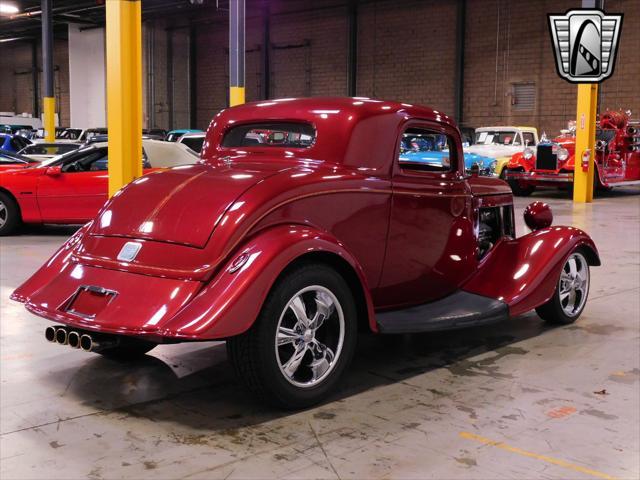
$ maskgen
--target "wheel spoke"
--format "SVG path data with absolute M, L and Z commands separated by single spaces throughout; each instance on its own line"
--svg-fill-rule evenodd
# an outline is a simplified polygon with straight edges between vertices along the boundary
M 571 291 L 572 290 L 568 290 L 564 292 L 561 292 L 560 295 L 560 301 L 562 302 L 570 295 Z
M 330 296 L 323 292 L 317 292 L 315 300 L 317 307 L 316 313 L 310 323 L 310 328 L 313 330 L 318 330 L 326 318 L 330 316 L 335 308 L 333 301 Z
M 568 262 L 570 274 L 572 278 L 576 278 L 575 277 L 577 274 L 577 264 L 576 259 L 572 257 L 573 258 L 570 258 Z
M 308 349 L 308 345 L 304 343 L 300 343 L 292 355 L 287 362 L 283 365 L 283 369 L 286 375 L 292 378 L 299 367 Z
M 281 326 L 278 330 L 277 341 L 278 346 L 280 346 L 292 343 L 300 337 L 293 329 L 286 328 Z
M 568 299 L 567 308 L 570 308 L 571 311 L 575 310 L 576 298 L 576 293 L 574 289 L 573 289 L 569 292 Z
M 312 372 L 312 381 L 322 377 L 326 371 L 330 368 L 335 357 L 334 352 L 323 344 L 315 340 L 312 349 L 313 347 L 314 360 L 310 363 L 310 368 Z
M 305 306 L 303 300 L 301 296 L 297 296 L 290 302 L 289 306 L 293 312 L 297 319 L 305 328 L 309 328 L 310 320 L 307 315 Z

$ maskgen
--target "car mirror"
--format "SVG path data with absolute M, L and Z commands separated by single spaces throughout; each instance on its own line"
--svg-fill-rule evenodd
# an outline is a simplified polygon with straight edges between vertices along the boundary
M 62 172 L 62 167 L 60 166 L 53 166 L 47 168 L 45 173 L 49 176 L 59 176 Z

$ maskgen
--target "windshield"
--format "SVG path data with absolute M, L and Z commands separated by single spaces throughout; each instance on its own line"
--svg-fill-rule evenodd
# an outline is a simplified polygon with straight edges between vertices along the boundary
M 72 151 L 77 150 L 79 145 L 75 144 L 35 144 L 25 147 L 21 152 L 21 154 L 26 155 L 58 155 Z
M 601 140 L 605 140 L 603 141 L 609 142 L 614 139 L 616 135 L 616 131 L 612 129 L 605 129 L 597 128 L 596 131 L 596 139 Z
M 46 166 L 44 167 L 55 165 L 59 163 L 62 163 L 68 159 L 70 159 L 77 155 L 81 156 L 85 152 L 87 152 L 94 149 L 94 146 L 90 146 L 71 151 L 51 158 L 43 161 L 37 165 L 40 166 Z
M 512 145 L 517 144 L 516 139 L 517 141 L 516 132 L 514 131 L 481 131 L 483 132 L 476 132 L 475 143 L 481 145 Z

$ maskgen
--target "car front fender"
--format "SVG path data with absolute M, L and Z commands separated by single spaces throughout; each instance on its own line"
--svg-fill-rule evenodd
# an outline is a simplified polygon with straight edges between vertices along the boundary
M 160 336 L 188 340 L 203 340 L 222 339 L 242 334 L 253 325 L 271 288 L 281 274 L 291 263 L 304 256 L 319 253 L 335 257 L 338 262 L 346 262 L 353 271 L 361 285 L 350 285 L 352 289 L 359 288 L 364 298 L 370 327 L 376 329 L 372 302 L 364 273 L 356 260 L 339 241 L 327 233 L 301 225 L 281 225 L 259 233 L 236 250 L 229 260 L 200 292 L 197 296 L 163 326 Z
M 597 266 L 601 264 L 597 249 L 592 239 L 583 231 L 574 227 L 556 226 L 542 229 L 513 240 L 506 239 L 497 243 L 491 252 L 481 263 L 476 274 L 461 288 L 468 292 L 497 299 L 508 304 L 511 317 L 524 313 L 547 302 L 553 295 L 561 271 L 568 256 L 580 248 L 590 265 Z

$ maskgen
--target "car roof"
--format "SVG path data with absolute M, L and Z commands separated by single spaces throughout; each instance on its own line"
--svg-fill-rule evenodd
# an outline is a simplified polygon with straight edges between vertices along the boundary
M 390 166 L 391 158 L 388 153 L 395 151 L 398 128 L 410 119 L 431 121 L 456 127 L 455 122 L 444 113 L 429 107 L 365 97 L 311 97 L 307 98 L 287 98 L 252 102 L 223 110 L 214 116 L 206 135 L 202 157 L 205 161 L 228 154 L 222 145 L 222 139 L 227 130 L 238 124 L 276 122 L 305 122 L 313 125 L 316 130 L 316 141 L 310 146 L 305 148 L 271 147 L 258 145 L 242 148 L 261 149 L 295 151 L 303 158 L 332 161 L 361 168 L 377 169 Z
M 484 131 L 512 131 L 516 130 L 532 132 L 537 132 L 537 129 L 535 127 L 521 126 L 490 126 L 484 127 L 476 128 L 476 133 L 480 133 Z

